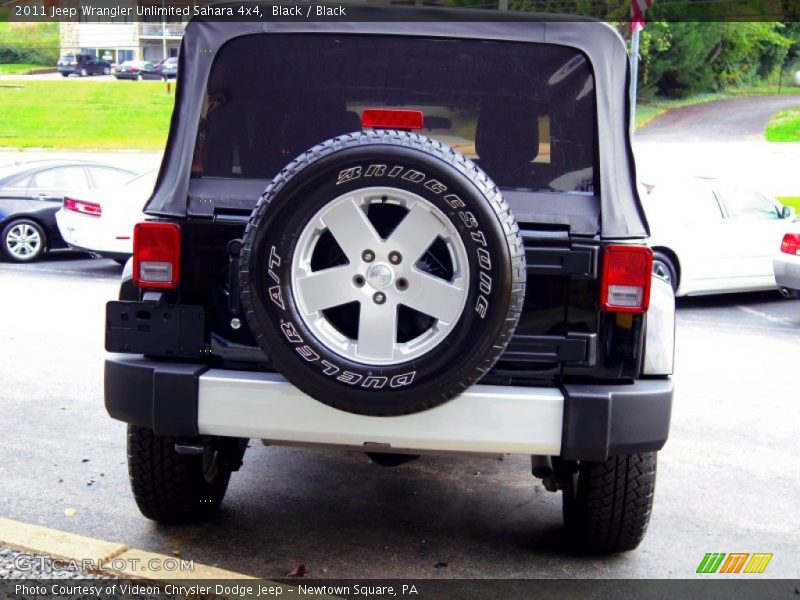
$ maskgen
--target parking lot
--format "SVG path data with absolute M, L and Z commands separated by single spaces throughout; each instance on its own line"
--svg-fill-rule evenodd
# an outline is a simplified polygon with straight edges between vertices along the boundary
M 798 354 L 800 339 L 800 301 L 781 299 L 777 292 L 683 299 L 678 302 L 675 406 L 670 439 L 661 454 L 655 507 L 647 537 L 635 553 L 600 559 L 570 556 L 560 540 L 561 498 L 544 490 L 531 476 L 528 458 L 516 455 L 500 462 L 425 458 L 394 469 L 379 468 L 361 454 L 265 447 L 253 440 L 216 521 L 202 526 L 166 527 L 140 517 L 129 491 L 125 461 L 125 426 L 106 417 L 102 396 L 104 303 L 114 297 L 120 269 L 114 262 L 65 253 L 26 266 L 0 262 L 0 363 L 2 367 L 0 438 L 0 496 L 6 517 L 107 539 L 121 539 L 131 546 L 188 558 L 253 575 L 282 578 L 297 564 L 306 564 L 309 577 L 691 577 L 706 552 L 774 552 L 768 575 L 788 577 L 796 575 L 796 524 L 800 519 L 800 442 L 797 434 Z

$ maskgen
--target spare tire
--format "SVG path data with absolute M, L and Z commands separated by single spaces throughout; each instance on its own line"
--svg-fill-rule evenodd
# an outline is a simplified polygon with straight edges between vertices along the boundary
M 366 415 L 397 415 L 423 411 L 453 398 L 481 378 L 494 365 L 513 333 L 521 310 L 525 288 L 524 252 L 517 224 L 496 186 L 471 160 L 439 142 L 408 132 L 376 130 L 334 138 L 312 148 L 285 167 L 269 185 L 255 208 L 245 232 L 240 260 L 241 301 L 251 330 L 273 365 L 292 383 L 313 398 L 341 410 Z

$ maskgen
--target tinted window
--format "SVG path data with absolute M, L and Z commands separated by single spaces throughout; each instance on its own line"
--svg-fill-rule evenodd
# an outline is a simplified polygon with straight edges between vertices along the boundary
M 83 168 L 81 167 L 66 167 L 64 168 L 55 168 L 42 171 L 34 175 L 31 184 L 31 188 L 38 189 L 86 189 L 88 185 Z
M 731 218 L 737 220 L 763 220 L 780 219 L 780 214 L 776 206 L 767 198 L 757 193 L 744 190 L 729 190 L 724 193 L 724 200 Z
M 306 149 L 331 137 L 361 129 L 360 115 L 363 108 L 398 108 L 423 110 L 427 124 L 422 133 L 443 141 L 476 160 L 501 187 L 538 190 L 594 191 L 594 151 L 595 111 L 593 74 L 582 53 L 557 45 L 459 40 L 393 38 L 389 36 L 291 35 L 251 35 L 228 42 L 218 53 L 209 80 L 193 167 L 194 176 L 269 178 Z
M 90 167 L 89 171 L 95 187 L 99 188 L 120 186 L 131 180 L 133 176 L 132 174 L 114 169 L 98 167 Z

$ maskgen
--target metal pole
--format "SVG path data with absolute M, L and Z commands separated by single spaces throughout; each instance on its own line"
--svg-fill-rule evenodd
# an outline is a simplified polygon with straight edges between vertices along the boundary
M 166 0 L 162 0 L 162 32 L 162 60 L 167 58 L 167 21 L 165 13 Z
M 630 84 L 631 88 L 630 92 L 631 96 L 631 125 L 632 131 L 635 131 L 636 100 L 637 94 L 638 71 L 640 27 L 634 24 L 631 41 L 631 80 Z

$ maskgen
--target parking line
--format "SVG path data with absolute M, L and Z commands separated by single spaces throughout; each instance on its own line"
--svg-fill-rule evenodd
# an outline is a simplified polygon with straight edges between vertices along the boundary
M 741 305 L 736 305 L 736 308 L 748 314 L 762 318 L 770 322 L 785 325 L 796 325 L 793 321 L 781 317 L 777 317 L 750 307 Z

